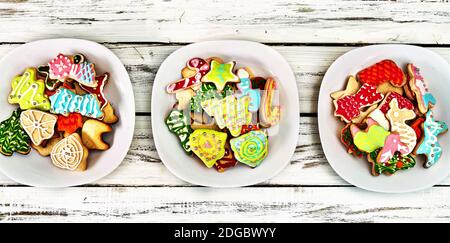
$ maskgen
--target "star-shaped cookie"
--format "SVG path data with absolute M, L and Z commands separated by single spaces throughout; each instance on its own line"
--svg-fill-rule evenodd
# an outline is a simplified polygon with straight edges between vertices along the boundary
M 228 82 L 239 82 L 239 78 L 233 73 L 233 69 L 236 63 L 232 61 L 227 63 L 221 63 L 217 61 L 213 60 L 211 62 L 211 67 L 209 72 L 202 78 L 202 82 L 207 82 L 214 83 L 218 91 L 221 92 L 224 88 Z

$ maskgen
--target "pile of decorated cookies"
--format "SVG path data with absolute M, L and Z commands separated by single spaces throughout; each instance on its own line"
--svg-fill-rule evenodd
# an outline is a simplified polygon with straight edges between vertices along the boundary
M 416 156 L 422 155 L 427 159 L 423 167 L 428 168 L 436 164 L 441 156 L 443 149 L 440 145 L 438 136 L 446 132 L 448 128 L 444 122 L 437 121 L 433 115 L 433 108 L 437 105 L 436 99 L 428 88 L 425 78 L 421 75 L 419 68 L 412 64 L 406 65 L 407 75 L 393 60 L 383 60 L 360 71 L 354 76 L 349 77 L 345 90 L 335 92 L 331 94 L 335 108 L 335 116 L 341 119 L 345 124 L 340 133 L 341 140 L 348 152 L 359 157 L 366 156 L 371 168 L 372 174 L 376 176 L 380 174 L 392 175 L 400 170 L 408 170 L 416 165 Z
M 187 61 L 186 67 L 181 70 L 181 78 L 167 86 L 166 92 L 175 95 L 177 101 L 166 118 L 168 129 L 178 137 L 181 145 L 185 152 L 196 157 L 209 168 L 214 167 L 220 172 L 234 166 L 239 162 L 253 168 L 259 166 L 267 156 L 269 152 L 269 142 L 266 129 L 277 124 L 280 119 L 280 108 L 276 102 L 277 95 L 276 82 L 273 78 L 256 77 L 249 67 L 235 69 L 236 63 L 232 61 L 225 63 L 222 59 L 215 57 L 204 59 L 196 57 Z
M 73 171 L 83 171 L 87 169 L 88 163 L 89 150 L 107 150 L 110 146 L 103 140 L 102 135 L 112 131 L 111 124 L 116 123 L 118 119 L 111 104 L 107 100 L 103 90 L 108 81 L 109 73 L 96 77 L 95 65 L 89 61 L 81 54 L 70 56 L 60 54 L 46 65 L 28 68 L 20 75 L 13 78 L 11 82 L 11 91 L 8 97 L 8 102 L 19 106 L 9 118 L 0 123 L 0 152 L 9 157 L 15 152 L 22 154 L 28 154 L 33 147 L 41 156 L 50 156 L 52 162 L 56 167 Z

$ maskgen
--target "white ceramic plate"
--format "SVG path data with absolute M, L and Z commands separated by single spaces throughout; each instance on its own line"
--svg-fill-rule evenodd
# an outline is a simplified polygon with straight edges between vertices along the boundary
M 330 93 L 344 88 L 348 75 L 355 75 L 358 71 L 383 59 L 392 59 L 406 71 L 406 64 L 413 63 L 419 67 L 433 94 L 437 99 L 437 104 L 433 111 L 436 119 L 450 123 L 450 102 L 448 90 L 450 86 L 450 66 L 442 57 L 431 51 L 421 47 L 406 45 L 373 45 L 352 50 L 341 56 L 330 66 L 323 79 L 320 90 L 318 109 L 318 119 L 320 136 L 324 152 L 333 169 L 346 181 L 356 186 L 364 189 L 378 192 L 397 193 L 416 191 L 430 187 L 438 183 L 448 176 L 450 172 L 450 134 L 441 135 L 439 141 L 444 150 L 439 162 L 428 170 L 423 167 L 424 158 L 418 155 L 416 166 L 410 170 L 400 171 L 392 176 L 381 175 L 376 178 L 370 174 L 368 162 L 364 158 L 360 159 L 348 154 L 340 142 L 339 133 L 344 124 L 333 116 L 334 108 L 330 97 Z
M 178 177 L 193 184 L 214 187 L 234 187 L 252 185 L 269 179 L 281 171 L 289 162 L 297 144 L 299 125 L 299 101 L 295 79 L 291 68 L 282 56 L 270 47 L 258 43 L 246 41 L 214 41 L 192 44 L 181 48 L 174 52 L 163 62 L 155 78 L 152 95 L 152 125 L 155 144 L 160 157 L 168 169 Z M 168 131 L 164 121 L 175 101 L 175 95 L 168 94 L 164 91 L 167 85 L 180 78 L 180 72 L 190 58 L 197 57 L 206 57 L 217 56 L 227 61 L 233 60 L 237 62 L 237 67 L 250 66 L 257 76 L 272 76 L 278 81 L 278 85 L 282 115 L 277 134 L 269 137 L 269 154 L 259 167 L 253 169 L 241 164 L 222 173 L 218 173 L 214 168 L 209 169 L 196 159 L 185 154 L 180 145 L 177 137 Z
M 105 88 L 105 95 L 114 107 L 120 119 L 118 123 L 113 125 L 113 133 L 104 136 L 106 141 L 112 146 L 109 150 L 101 152 L 90 151 L 88 162 L 88 169 L 84 172 L 73 172 L 60 169 L 52 165 L 50 157 L 41 157 L 33 148 L 29 155 L 20 155 L 16 153 L 11 157 L 0 155 L 0 171 L 12 179 L 22 184 L 41 187 L 63 187 L 79 185 L 93 182 L 111 173 L 122 161 L 126 155 L 131 143 L 133 135 L 135 118 L 135 108 L 134 97 L 130 80 L 127 71 L 117 56 L 104 46 L 94 42 L 76 39 L 51 39 L 27 43 L 15 49 L 2 58 L 0 62 L 0 107 L 0 120 L 4 120 L 10 116 L 13 110 L 17 109 L 18 105 L 12 105 L 7 102 L 7 97 L 10 91 L 10 82 L 14 76 L 22 74 L 27 67 L 34 67 L 47 63 L 59 53 L 70 54 L 82 53 L 95 65 L 97 73 L 109 72 L 111 76 Z

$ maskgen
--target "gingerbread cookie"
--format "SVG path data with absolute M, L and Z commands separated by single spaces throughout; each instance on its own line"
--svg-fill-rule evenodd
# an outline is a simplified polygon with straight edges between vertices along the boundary
M 417 141 L 416 133 L 410 126 L 406 124 L 406 121 L 416 118 L 415 112 L 411 110 L 406 108 L 401 109 L 398 102 L 395 97 L 390 103 L 390 110 L 386 113 L 386 117 L 389 119 L 391 126 L 391 131 L 400 134 L 400 141 L 407 146 L 408 149 L 406 153 L 401 153 L 404 155 L 411 153 L 416 145 Z
M 56 79 L 64 81 L 69 78 L 74 80 L 85 86 L 93 87 L 97 86 L 96 76 L 94 64 L 89 62 L 83 58 L 83 60 L 78 60 L 81 56 L 77 56 L 77 60 L 68 57 L 62 54 L 60 54 L 48 63 L 49 69 L 49 77 L 52 79 Z
M 87 167 L 87 160 L 89 152 L 87 148 L 82 144 L 80 136 L 76 133 L 74 133 L 69 136 L 63 139 L 53 146 L 50 156 L 53 164 L 57 167 L 73 171 L 85 171 Z
M 377 92 L 376 87 L 370 84 L 365 83 L 361 87 L 355 94 L 346 96 L 333 101 L 335 108 L 335 116 L 342 118 L 346 123 L 350 123 L 354 118 L 358 117 L 361 113 L 361 109 L 365 107 L 371 106 L 378 103 L 383 99 L 383 95 Z
M 57 134 L 57 135 L 51 138 L 43 143 L 39 145 L 37 145 L 31 144 L 31 147 L 35 149 L 40 155 L 46 157 L 50 155 L 53 148 L 57 143 L 63 139 L 63 137 Z
M 239 82 L 239 78 L 233 73 L 233 69 L 235 65 L 235 62 L 221 63 L 214 60 L 212 60 L 211 63 L 211 68 L 209 72 L 201 79 L 202 82 L 206 82 L 213 83 L 216 87 L 218 91 L 223 91 L 223 90 L 227 83 L 232 82 L 230 83 L 235 83 Z
M 103 134 L 108 133 L 112 131 L 112 128 L 108 125 L 100 121 L 92 119 L 88 119 L 90 120 L 85 121 L 83 125 L 81 133 L 82 135 L 82 142 L 84 146 L 89 149 L 98 150 L 107 150 L 111 147 L 103 140 L 102 136 Z
M 272 78 L 268 78 L 265 83 L 264 92 L 261 101 L 261 105 L 259 113 L 260 124 L 265 127 L 270 127 L 270 126 L 278 124 L 280 120 L 281 112 L 280 106 L 274 106 L 274 96 L 277 90 L 277 86 L 276 81 Z
M 37 110 L 28 110 L 22 112 L 20 116 L 20 123 L 22 127 L 29 136 L 34 145 L 38 146 L 45 140 L 50 139 L 54 134 L 55 130 L 54 130 L 57 120 L 57 116 L 49 113 Z
M 252 89 L 249 72 L 244 68 L 241 68 L 237 70 L 237 76 L 239 77 L 240 81 L 237 85 L 238 88 L 240 92 L 239 98 L 240 97 L 248 95 L 250 98 L 249 111 L 252 112 L 257 112 L 259 109 L 261 101 L 261 95 L 259 90 L 253 89 Z
M 12 89 L 8 97 L 8 102 L 11 104 L 19 104 L 22 110 L 33 109 L 37 109 L 41 110 L 46 111 L 50 109 L 50 103 L 47 96 L 44 94 L 45 86 L 44 81 L 36 79 L 36 70 L 33 68 L 27 68 L 22 76 L 17 76 L 12 80 L 11 85 Z
M 250 101 L 250 97 L 246 96 L 238 99 L 234 96 L 226 96 L 225 98 L 220 100 L 214 99 L 207 100 L 202 102 L 202 106 L 204 110 L 209 116 L 214 117 L 215 120 L 220 129 L 228 128 L 228 129 L 233 137 L 237 137 L 241 134 L 241 130 L 243 125 L 251 124 L 252 118 L 252 113 L 250 113 L 248 109 Z
M 267 134 L 262 131 L 259 130 L 255 131 L 251 131 L 237 138 L 230 139 L 230 144 L 235 156 L 238 161 L 251 167 L 255 167 L 259 166 L 266 157 L 268 153 L 268 141 Z
M 51 108 L 50 112 L 56 114 L 61 114 L 66 116 L 70 113 L 79 113 L 84 116 L 92 118 L 100 119 L 104 117 L 104 113 L 101 109 L 101 104 L 97 98 L 97 96 L 93 94 L 78 95 L 72 91 L 68 89 L 64 88 L 58 88 L 55 94 L 50 97 Z
M 334 100 L 336 100 L 342 97 L 355 94 L 361 87 L 361 85 L 356 79 L 354 76 L 349 76 L 346 86 L 346 87 L 344 90 L 336 91 L 330 94 L 331 98 Z
M 210 71 L 210 67 L 209 63 L 202 59 L 197 57 L 198 58 L 193 58 L 188 61 L 186 65 L 188 69 L 195 71 L 195 75 L 190 77 L 185 78 L 181 80 L 179 80 L 167 86 L 166 91 L 169 93 L 175 93 L 196 86 L 200 85 L 201 83 L 202 78 Z M 183 74 L 183 76 L 188 75 L 185 70 Z
M 406 98 L 395 92 L 388 92 L 382 102 L 378 105 L 378 108 L 369 114 L 369 117 L 373 119 L 377 122 L 387 130 L 390 130 L 390 124 L 385 115 L 388 111 L 390 108 L 390 102 L 394 99 L 396 99 L 398 103 L 399 108 L 401 109 L 405 109 L 414 110 L 414 106 L 412 102 Z
M 171 132 L 178 136 L 179 139 L 183 148 L 186 153 L 191 154 L 192 152 L 192 146 L 191 146 L 189 141 L 189 137 L 192 132 L 192 130 L 189 124 L 189 120 L 188 119 L 184 114 L 182 110 L 174 109 L 169 113 L 169 114 L 165 122 L 170 132 Z
M 423 114 L 427 113 L 428 109 L 436 104 L 436 100 L 434 96 L 430 93 L 426 83 L 418 68 L 412 64 L 408 64 L 407 67 L 410 80 L 409 81 L 409 85 L 412 92 L 413 92 L 417 102 L 419 111 Z
M 385 82 L 390 82 L 394 86 L 398 87 L 402 87 L 406 82 L 406 77 L 402 70 L 398 67 L 394 61 L 390 60 L 383 60 L 379 62 L 358 72 L 356 76 L 358 80 L 362 83 L 366 83 L 375 86 L 377 86 Z
M 109 103 L 104 107 L 103 111 L 104 115 L 104 117 L 102 120 L 104 123 L 111 124 L 117 123 L 119 121 L 119 117 L 116 115 L 113 107 L 111 103 L 107 102 Z
M 210 168 L 220 159 L 225 156 L 225 145 L 227 138 L 227 134 L 225 133 L 207 129 L 196 129 L 189 137 L 189 141 L 191 145 L 192 150 L 194 154 L 198 156 L 207 167 Z
M 437 163 L 437 162 L 441 156 L 442 152 L 442 148 L 438 141 L 438 136 L 448 131 L 448 127 L 445 122 L 435 121 L 433 115 L 433 113 L 430 109 L 426 114 L 426 118 L 422 125 L 423 131 L 423 136 L 416 149 L 415 154 L 421 154 L 426 155 L 427 159 L 424 167 L 428 168 L 432 166 Z
M 16 109 L 9 118 L 5 120 L 0 123 L 0 153 L 7 156 L 11 156 L 15 152 L 22 154 L 28 154 L 30 151 L 30 138 L 21 126 L 20 123 L 20 116 L 21 112 L 20 109 Z

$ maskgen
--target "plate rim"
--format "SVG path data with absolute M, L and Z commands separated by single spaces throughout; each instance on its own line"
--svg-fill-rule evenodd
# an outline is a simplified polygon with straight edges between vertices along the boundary
M 353 179 L 343 174 L 340 170 L 336 169 L 336 167 L 332 161 L 328 159 L 332 157 L 329 150 L 323 146 L 322 142 L 325 138 L 323 128 L 324 125 L 321 125 L 322 116 L 326 116 L 325 111 L 321 111 L 325 108 L 321 108 L 320 104 L 324 102 L 323 99 L 330 99 L 329 94 L 325 94 L 323 90 L 324 85 L 324 81 L 329 76 L 329 71 L 332 67 L 336 66 L 338 61 L 356 53 L 361 52 L 372 49 L 376 49 L 386 47 L 392 48 L 399 47 L 405 48 L 410 48 L 418 50 L 422 52 L 426 52 L 440 62 L 445 63 L 447 68 L 450 70 L 450 64 L 441 56 L 435 52 L 427 48 L 416 45 L 406 44 L 372 44 L 374 45 L 369 45 L 355 48 L 346 52 L 338 57 L 333 62 L 328 68 L 322 79 L 319 92 L 318 105 L 318 120 L 319 136 L 323 151 L 328 162 L 338 176 L 348 183 L 354 186 L 370 192 L 390 194 L 398 194 L 414 192 L 421 191 L 432 187 L 442 181 L 450 175 L 450 171 L 444 176 L 435 182 L 426 184 L 421 186 L 409 189 L 395 190 L 384 190 L 372 188 L 370 186 L 362 185 L 355 183 Z M 337 120 L 334 122 L 338 122 Z
M 251 180 L 250 179 L 245 183 L 228 183 L 225 185 L 214 183 L 207 183 L 191 178 L 187 178 L 181 175 L 170 164 L 165 161 L 164 155 L 160 152 L 162 148 L 155 136 L 154 138 L 155 146 L 159 156 L 165 167 L 174 175 L 179 179 L 190 184 L 212 188 L 235 188 L 249 186 L 261 183 L 269 180 L 279 174 L 290 163 L 290 159 L 286 160 L 286 161 L 270 174 L 264 178 L 258 178 Z M 268 50 L 279 57 L 283 64 L 290 70 L 289 74 L 294 81 L 294 86 L 298 89 L 295 76 L 291 66 L 283 56 L 277 51 L 271 47 L 259 42 L 246 40 L 228 39 L 222 40 L 214 40 L 197 42 L 186 45 L 179 48 L 166 57 L 164 61 L 161 64 L 155 77 L 153 86 L 152 93 L 157 92 L 156 90 L 155 82 L 160 79 L 160 70 L 163 65 L 170 57 L 174 56 L 188 48 L 190 48 L 201 45 L 227 43 L 235 43 L 237 44 L 242 43 L 245 45 L 253 45 Z M 295 129 L 297 132 L 297 136 L 300 129 L 299 123 L 300 121 L 300 112 L 299 108 L 300 106 L 298 90 L 297 90 L 295 99 L 298 101 L 294 104 L 297 106 L 298 113 L 297 120 L 295 123 Z M 294 155 L 296 146 L 299 139 L 297 137 L 296 143 L 293 143 L 289 149 L 290 158 Z M 152 95 L 151 106 L 151 111 L 154 115 L 154 105 L 157 101 L 154 95 Z M 152 131 L 154 128 L 154 123 L 158 122 L 156 116 L 152 116 L 151 120 L 152 126 Z
M 136 111 L 135 113 L 136 107 L 133 87 L 130 76 L 123 63 L 117 55 L 105 46 L 97 42 L 89 40 L 77 38 L 49 38 L 45 39 L 41 39 L 28 42 L 22 44 L 14 48 L 6 53 L 0 60 L 0 64 L 1 64 L 10 58 L 14 56 L 14 53 L 18 50 L 29 48 L 31 46 L 47 42 L 60 42 L 83 43 L 87 43 L 112 54 L 112 55 L 121 65 L 122 72 L 126 73 L 126 80 L 122 80 L 121 82 L 128 81 L 131 89 L 131 94 L 127 97 L 130 101 L 131 106 L 132 110 L 130 119 L 127 119 L 128 123 L 123 125 L 132 128 L 129 135 L 130 139 L 126 147 L 127 147 L 126 152 L 122 152 L 119 157 L 121 158 L 117 164 L 108 170 L 106 170 L 97 176 L 95 176 L 95 179 L 89 178 L 79 181 L 75 183 L 61 183 L 58 185 L 45 185 L 37 183 L 28 183 L 23 182 L 19 179 L 7 172 L 1 167 L 0 168 L 1 173 L 15 182 L 24 185 L 39 188 L 65 188 L 79 186 L 95 182 L 107 176 L 116 170 L 123 162 L 128 153 L 133 141 L 135 129 Z

